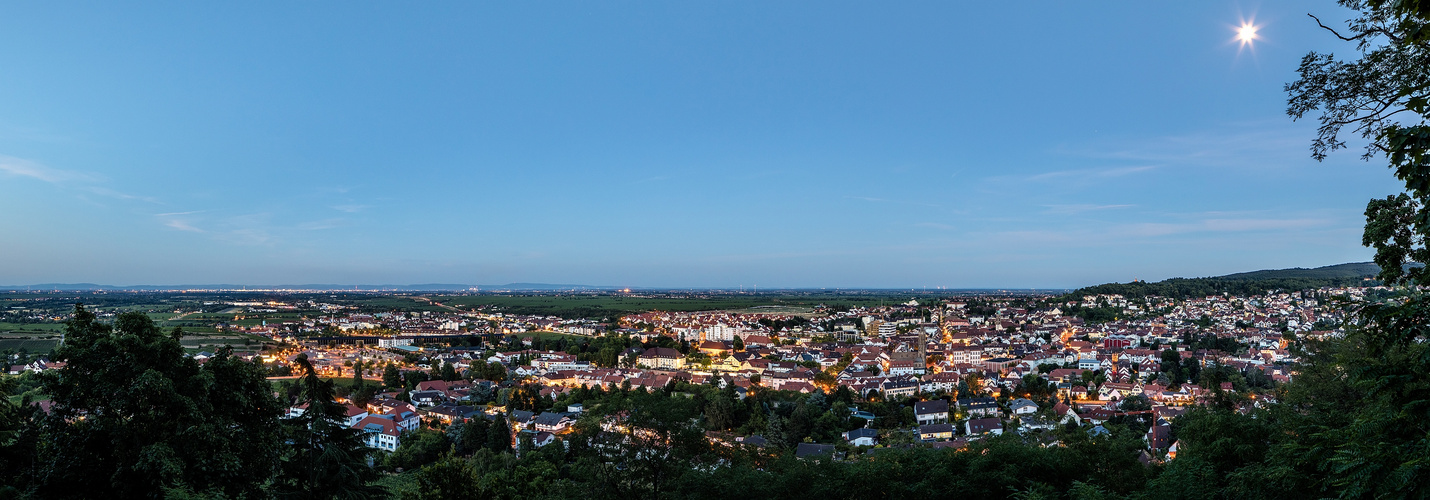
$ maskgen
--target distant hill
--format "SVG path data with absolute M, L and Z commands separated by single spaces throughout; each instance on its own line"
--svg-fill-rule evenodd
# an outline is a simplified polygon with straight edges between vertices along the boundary
M 1245 272 L 1213 277 L 1193 278 L 1172 278 L 1157 282 L 1110 283 L 1081 288 L 1070 293 L 1066 297 L 1077 297 L 1100 294 L 1116 294 L 1131 297 L 1153 295 L 1178 298 L 1197 297 L 1227 293 L 1239 295 L 1257 295 L 1276 290 L 1297 291 L 1332 286 L 1362 285 L 1376 282 L 1370 280 L 1381 271 L 1379 267 L 1371 262 L 1334 265 L 1316 268 L 1298 268 Z
M 1217 277 L 1217 279 L 1238 280 L 1277 279 L 1331 279 L 1372 277 L 1379 273 L 1381 269 L 1378 265 L 1370 262 L 1350 263 L 1314 268 L 1296 268 L 1273 270 L 1264 270 L 1231 274 Z

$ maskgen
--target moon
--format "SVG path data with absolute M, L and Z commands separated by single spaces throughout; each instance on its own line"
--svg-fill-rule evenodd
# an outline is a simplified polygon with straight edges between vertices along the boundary
M 1243 23 L 1237 30 L 1237 38 L 1243 46 L 1251 44 L 1254 40 L 1258 38 L 1257 32 L 1259 28 L 1255 25 L 1250 23 Z

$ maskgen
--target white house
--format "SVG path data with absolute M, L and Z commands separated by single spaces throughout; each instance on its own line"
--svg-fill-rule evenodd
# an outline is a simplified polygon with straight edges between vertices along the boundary
M 915 417 L 919 425 L 924 425 L 936 423 L 947 422 L 949 417 L 949 406 L 947 400 L 939 399 L 934 400 L 917 402 L 914 408 Z
M 843 436 L 849 444 L 856 446 L 874 446 L 878 444 L 878 431 L 868 428 L 860 428 L 843 433 Z
M 383 416 L 369 416 L 350 426 L 362 431 L 365 444 L 369 447 L 391 452 L 396 450 L 400 444 L 400 433 L 394 421 Z
M 1009 403 L 1010 410 L 1016 415 L 1027 415 L 1037 413 L 1039 406 L 1034 402 L 1024 398 L 1018 398 Z

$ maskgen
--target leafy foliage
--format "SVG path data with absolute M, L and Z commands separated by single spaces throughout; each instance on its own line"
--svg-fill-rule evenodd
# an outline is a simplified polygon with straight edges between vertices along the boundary
M 226 348 L 202 366 L 186 356 L 178 341 L 179 333 L 165 334 L 143 313 L 122 313 L 112 325 L 98 322 L 92 313 L 77 305 L 73 320 L 66 326 L 66 342 L 53 354 L 68 365 L 43 377 L 43 388 L 54 398 L 50 414 L 36 417 L 39 436 L 31 487 L 36 495 L 51 498 L 86 498 L 101 490 L 128 497 L 153 497 L 179 491 L 228 496 L 261 496 L 279 459 L 278 408 L 258 365 L 235 358 Z
M 320 379 L 306 356 L 301 354 L 295 360 L 304 374 L 302 381 L 302 401 L 306 408 L 302 415 L 285 421 L 286 441 L 290 444 L 284 453 L 279 467 L 280 475 L 274 489 L 278 496 L 292 498 L 376 498 L 385 494 L 385 490 L 371 483 L 377 479 L 377 472 L 366 463 L 371 450 L 364 445 L 359 431 L 344 425 L 346 414 L 344 407 L 334 400 L 334 381 Z
M 1367 223 L 1363 243 L 1376 249 L 1375 261 L 1381 268 L 1380 278 L 1388 283 L 1423 283 L 1428 276 L 1424 267 L 1403 267 L 1407 264 L 1430 262 L 1430 251 L 1426 247 L 1426 236 L 1430 234 L 1430 143 L 1430 19 L 1423 1 L 1341 0 L 1342 5 L 1359 10 L 1359 16 L 1349 22 L 1344 35 L 1334 28 L 1325 27 L 1341 39 L 1355 42 L 1360 59 L 1344 62 L 1329 54 L 1310 53 L 1302 59 L 1299 79 L 1287 85 L 1289 115 L 1296 118 L 1320 111 L 1320 125 L 1311 153 L 1318 160 L 1347 144 L 1340 135 L 1345 126 L 1367 141 L 1364 159 L 1384 154 L 1397 178 L 1404 182 L 1407 192 L 1371 201 L 1366 210 Z
M 1157 282 L 1111 283 L 1081 288 L 1065 296 L 1064 300 L 1077 300 L 1087 295 L 1112 294 L 1133 298 L 1156 296 L 1180 299 L 1195 298 L 1226 294 L 1244 296 L 1265 294 L 1274 291 L 1298 291 L 1333 286 L 1366 286 L 1365 276 L 1352 277 L 1320 278 L 1264 278 L 1242 279 L 1212 278 L 1172 278 Z
M 430 429 L 419 429 L 404 435 L 400 446 L 392 453 L 387 455 L 383 460 L 385 467 L 389 469 L 413 469 L 436 461 L 453 450 L 453 445 L 442 432 Z

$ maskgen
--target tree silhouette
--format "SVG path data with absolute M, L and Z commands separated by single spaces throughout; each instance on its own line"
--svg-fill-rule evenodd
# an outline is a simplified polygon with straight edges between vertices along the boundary
M 66 327 L 66 342 L 54 352 L 53 358 L 67 363 L 62 369 L 42 374 L 42 388 L 53 397 L 50 414 L 39 419 L 39 441 L 32 487 L 36 496 L 48 498 L 85 498 L 101 491 L 119 497 L 153 497 L 184 493 L 232 497 L 263 496 L 279 458 L 278 405 L 259 365 L 234 357 L 227 346 L 202 365 L 184 354 L 177 330 L 166 335 L 144 312 L 121 313 L 111 325 L 99 322 L 93 313 L 78 305 Z
M 319 379 L 306 354 L 301 354 L 294 360 L 303 374 L 301 401 L 305 409 L 300 416 L 286 420 L 284 425 L 289 446 L 284 455 L 275 487 L 276 496 L 288 498 L 378 498 L 387 494 L 384 488 L 371 484 L 377 477 L 376 471 L 368 465 L 367 460 L 372 451 L 363 444 L 361 431 L 343 425 L 346 416 L 345 407 L 335 401 L 333 381 Z

